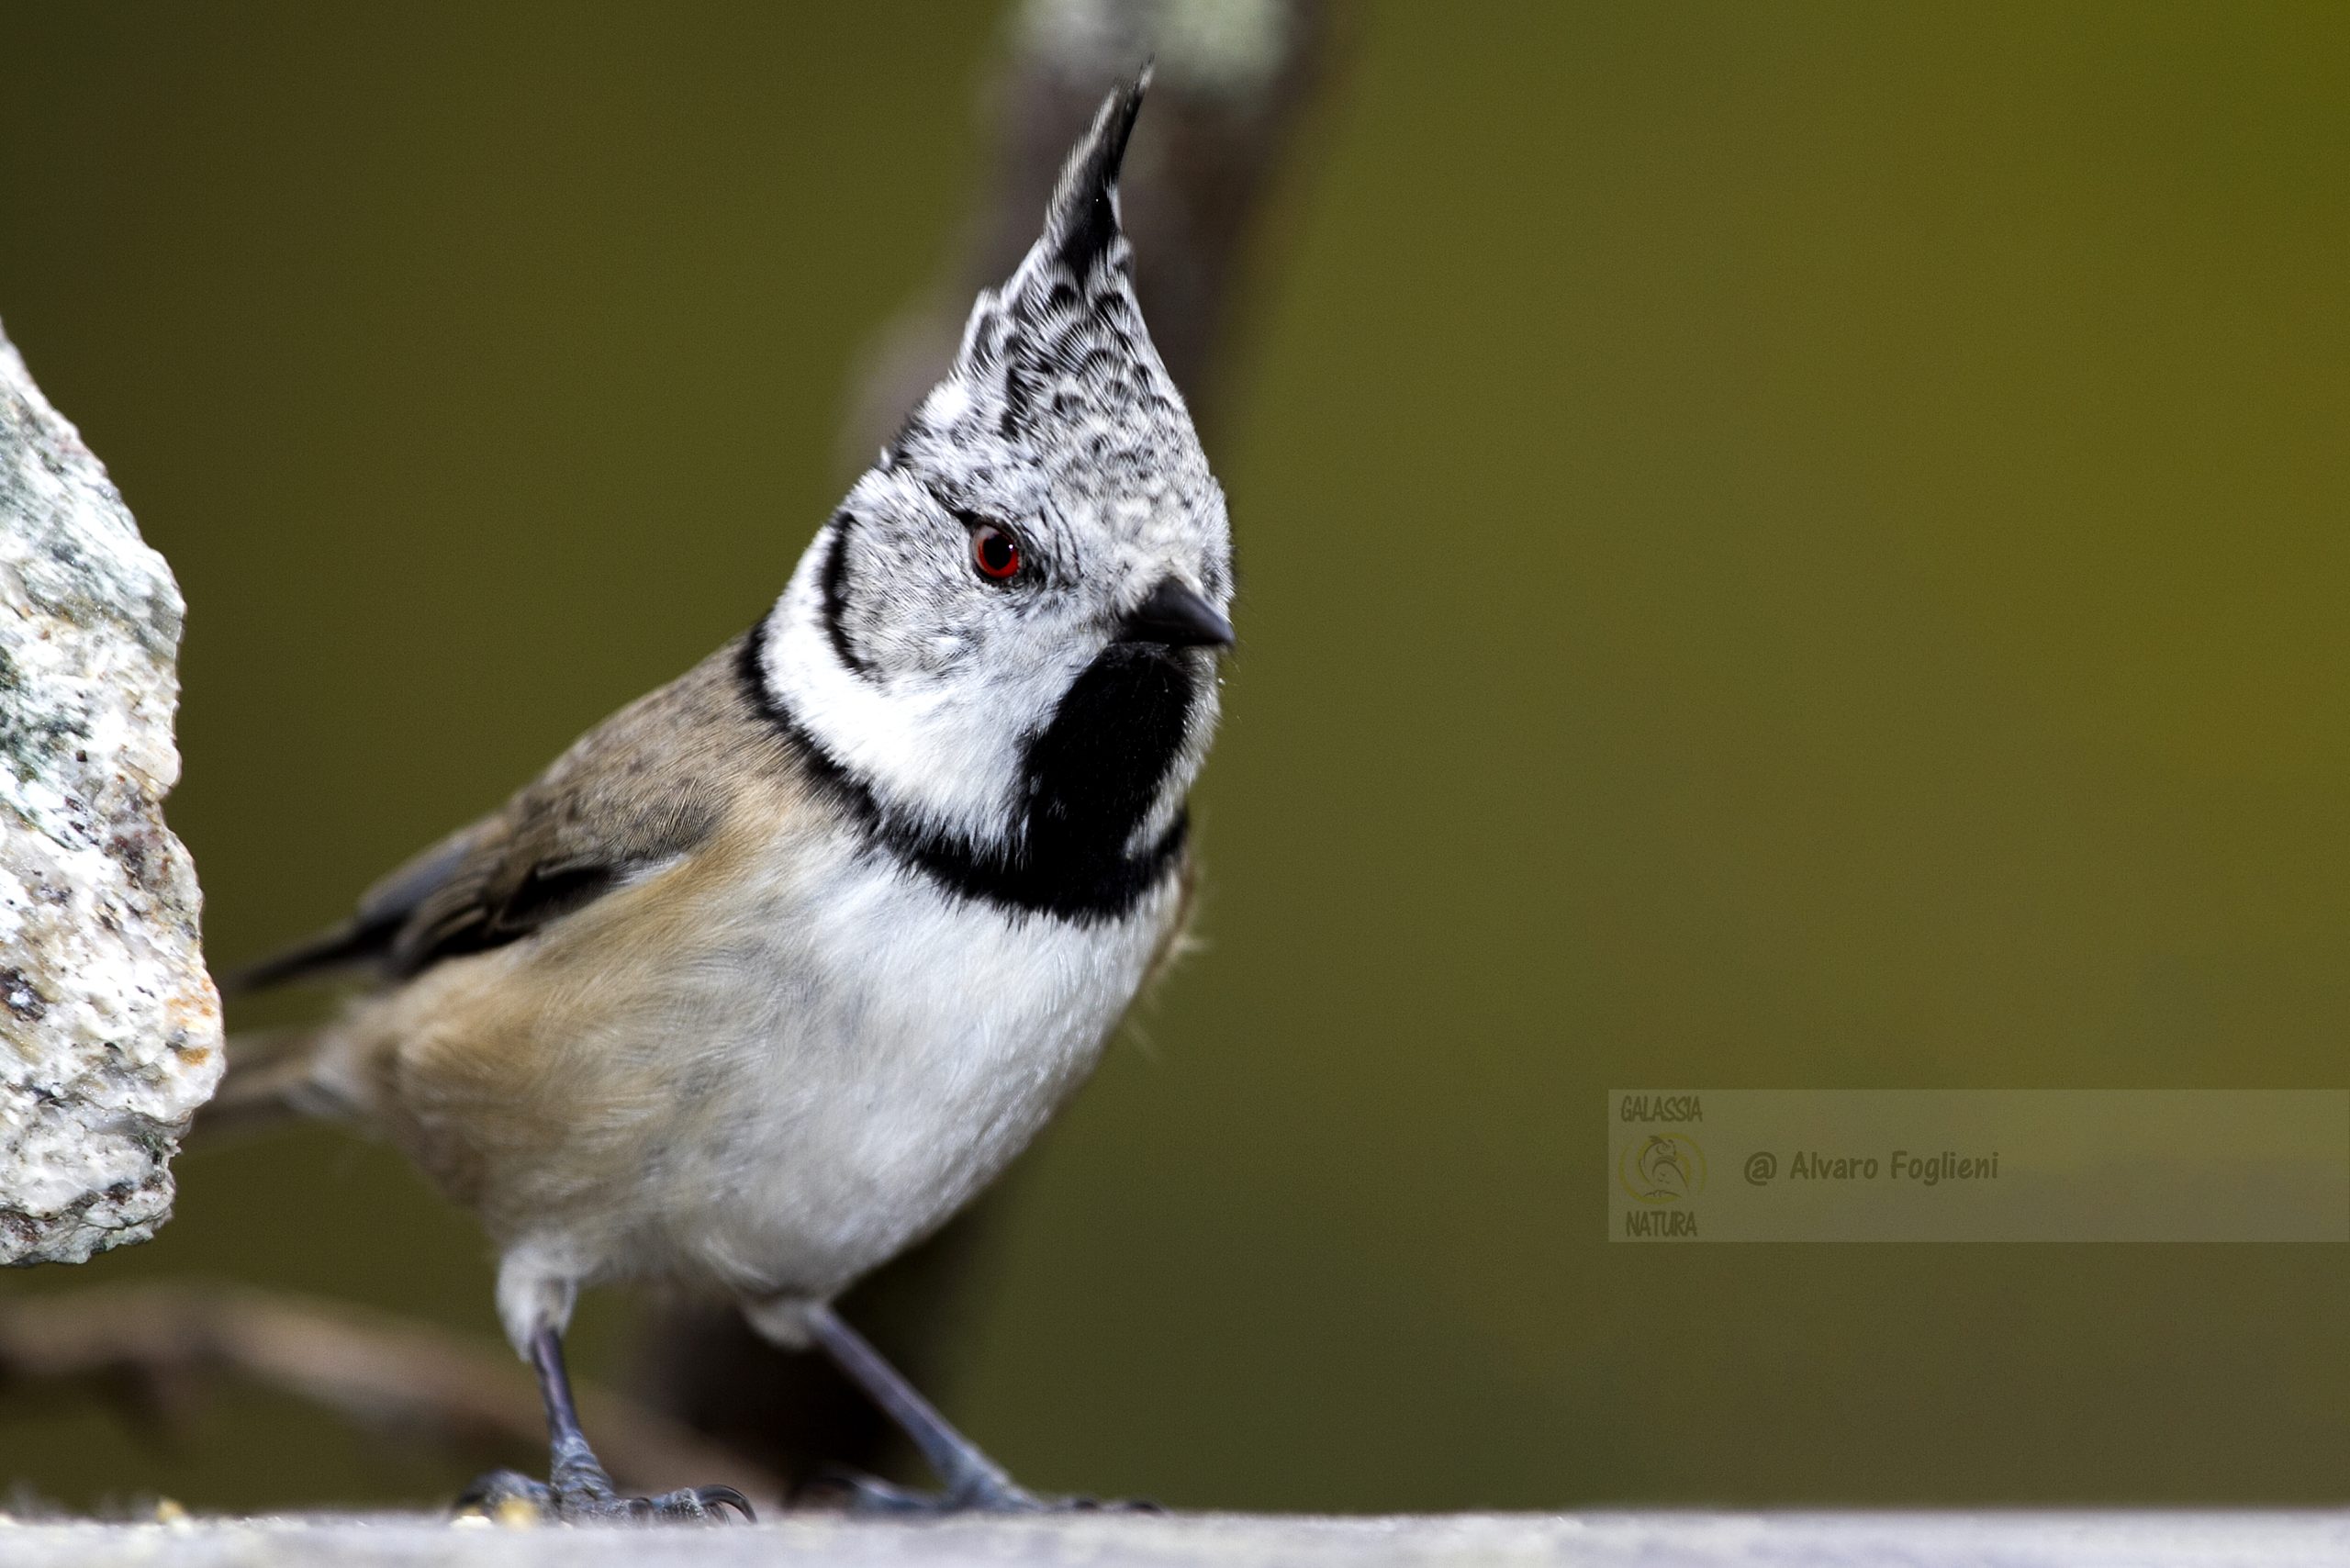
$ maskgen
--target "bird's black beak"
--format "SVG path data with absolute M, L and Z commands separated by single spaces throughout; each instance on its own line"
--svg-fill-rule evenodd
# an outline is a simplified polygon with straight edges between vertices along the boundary
M 1118 640 L 1182 647 L 1186 646 L 1229 647 L 1235 641 L 1235 631 L 1228 620 L 1196 591 L 1170 575 L 1160 581 L 1148 597 L 1124 618 L 1119 626 Z

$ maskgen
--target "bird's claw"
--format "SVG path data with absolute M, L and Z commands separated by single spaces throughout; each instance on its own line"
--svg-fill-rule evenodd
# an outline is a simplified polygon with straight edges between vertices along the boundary
M 722 1484 L 678 1490 L 648 1500 L 657 1518 L 695 1520 L 711 1523 L 728 1522 L 722 1509 L 733 1509 L 744 1523 L 756 1523 L 756 1514 L 749 1499 L 737 1489 Z
M 499 1471 L 479 1477 L 460 1497 L 453 1510 L 460 1516 L 479 1516 L 496 1521 L 649 1524 L 727 1522 L 724 1509 L 734 1509 L 744 1522 L 756 1522 L 754 1507 L 737 1489 L 723 1484 L 682 1489 L 651 1497 L 625 1497 L 600 1478 L 565 1477 L 563 1485 L 551 1485 L 511 1471 Z

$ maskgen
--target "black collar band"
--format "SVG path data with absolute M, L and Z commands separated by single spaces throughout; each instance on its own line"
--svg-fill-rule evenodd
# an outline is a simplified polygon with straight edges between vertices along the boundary
M 963 835 L 908 823 L 883 806 L 867 780 L 835 756 L 771 690 L 763 664 L 769 622 L 765 619 L 743 640 L 738 677 L 753 709 L 783 734 L 820 788 L 852 817 L 869 844 L 951 892 L 1011 913 L 1044 914 L 1083 924 L 1122 919 L 1164 881 L 1180 861 L 1187 843 L 1188 813 L 1181 810 L 1157 841 L 1138 855 L 1125 850 L 1182 741 L 1194 693 L 1184 667 L 1157 655 L 1115 648 L 1081 676 L 1046 731 L 1025 748 L 1026 828 L 1020 849 L 978 846 Z M 1103 734 L 1105 714 L 1119 715 Z

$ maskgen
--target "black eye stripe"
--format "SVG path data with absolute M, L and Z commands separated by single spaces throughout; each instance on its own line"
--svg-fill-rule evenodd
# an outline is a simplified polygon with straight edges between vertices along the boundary
M 846 510 L 837 513 L 820 577 L 821 617 L 829 640 L 842 664 L 856 674 L 870 678 L 871 669 L 851 646 L 844 622 L 847 588 L 846 538 L 856 519 Z

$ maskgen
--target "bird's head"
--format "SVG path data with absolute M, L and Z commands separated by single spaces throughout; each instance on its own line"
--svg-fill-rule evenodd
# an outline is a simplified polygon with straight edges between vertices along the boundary
M 1019 860 L 1080 824 L 1100 847 L 1137 855 L 1170 830 L 1203 756 L 1216 715 L 1216 654 L 1230 643 L 1231 548 L 1225 506 L 1183 401 L 1149 340 L 1132 285 L 1132 252 L 1118 218 L 1117 176 L 1147 74 L 1111 94 L 1067 162 L 1038 240 L 1006 283 L 979 296 L 953 365 L 811 543 L 767 626 L 760 666 L 771 698 L 897 822 Z

